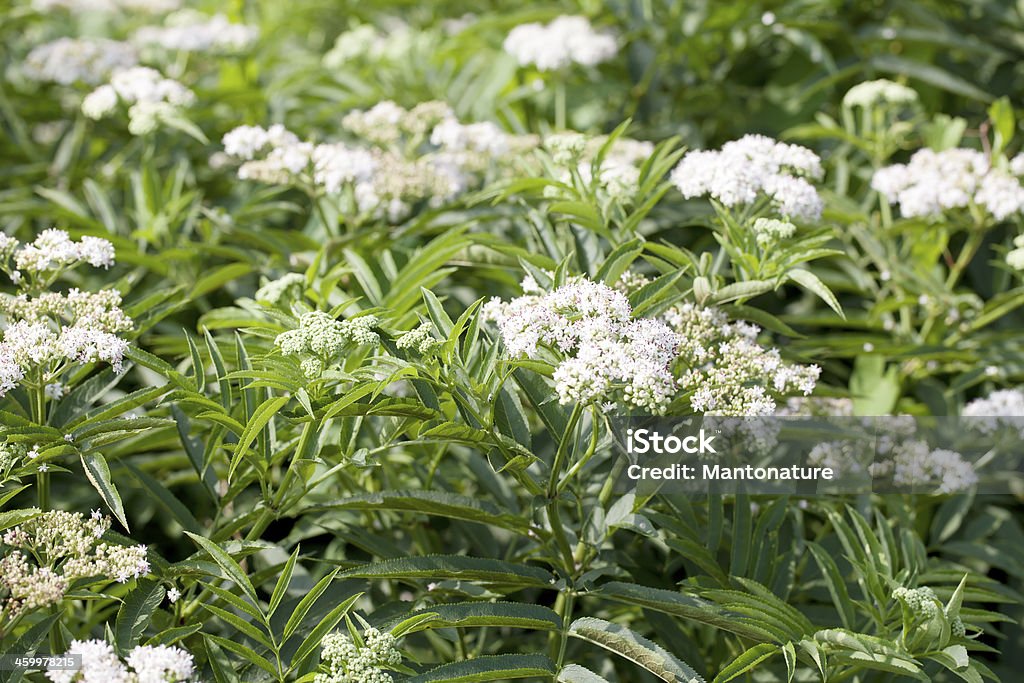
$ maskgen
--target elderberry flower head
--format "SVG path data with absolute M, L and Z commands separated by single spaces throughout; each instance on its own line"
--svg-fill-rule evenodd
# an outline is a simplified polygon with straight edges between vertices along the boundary
M 242 52 L 250 47 L 259 37 L 258 27 L 233 23 L 222 13 L 209 17 L 195 10 L 187 9 L 175 13 L 167 17 L 164 26 L 149 26 L 138 29 L 132 41 L 141 46 L 156 46 L 169 51 L 232 53 Z
M 587 18 L 580 16 L 560 16 L 548 24 L 530 23 L 519 25 L 510 32 L 503 43 L 504 50 L 513 56 L 521 66 L 533 66 L 540 71 L 554 71 L 564 69 L 574 64 L 591 67 L 614 58 L 618 52 L 618 40 L 609 33 L 595 31 Z
M 380 323 L 375 316 L 367 315 L 345 320 L 336 320 L 326 313 L 317 311 L 301 315 L 298 328 L 278 335 L 275 342 L 284 355 L 298 355 L 303 364 L 303 369 L 307 377 L 313 378 L 319 375 L 327 364 L 338 358 L 344 348 L 350 345 L 375 345 L 379 343 L 379 335 L 372 330 Z
M 348 634 L 334 633 L 325 636 L 321 643 L 321 662 L 325 671 L 318 674 L 314 679 L 315 683 L 392 683 L 393 679 L 385 670 L 399 666 L 402 660 L 401 654 L 396 645 L 396 638 L 391 634 L 368 626 L 362 634 L 363 646 L 357 645 Z
M 77 39 L 65 37 L 37 46 L 26 56 L 23 68 L 25 76 L 31 80 L 69 85 L 78 82 L 93 84 L 100 82 L 116 69 L 134 66 L 137 62 L 137 56 L 133 47 L 126 43 L 105 39 Z
M 50 668 L 45 675 L 54 683 L 71 683 L 78 681 L 86 683 L 176 683 L 190 681 L 195 672 L 193 655 L 180 648 L 166 645 L 142 645 L 134 647 L 122 661 L 111 644 L 98 639 L 84 641 L 78 640 L 72 641 L 66 654 L 79 656 L 81 660 L 81 670 Z
M 894 589 L 892 594 L 893 598 L 906 605 L 917 618 L 930 618 L 936 616 L 941 609 L 941 605 L 934 591 L 926 586 L 912 589 L 901 587 Z
M 427 355 L 433 352 L 442 343 L 432 335 L 432 326 L 428 323 L 423 323 L 416 328 L 407 332 L 400 336 L 396 342 L 396 346 L 401 349 L 414 349 L 421 355 Z
M 496 323 L 509 355 L 547 359 L 556 366 L 553 377 L 560 403 L 599 403 L 616 397 L 629 405 L 658 413 L 664 411 L 675 392 L 672 364 L 681 339 L 662 322 L 648 319 L 633 319 L 631 307 L 625 295 L 607 285 L 580 278 L 547 293 L 528 294 L 506 303 L 494 299 L 485 307 L 484 316 Z
M 731 321 L 722 310 L 687 303 L 673 307 L 663 315 L 667 324 L 680 336 L 679 357 L 685 370 L 677 383 L 687 395 L 694 411 L 708 415 L 737 416 L 765 416 L 774 414 L 777 406 L 775 396 L 812 393 L 821 369 L 815 365 L 807 366 L 792 364 L 782 360 L 779 350 L 762 347 L 756 340 L 761 328 L 742 321 Z
M 972 149 L 958 148 L 939 151 L 924 148 L 916 152 L 907 164 L 895 164 L 876 171 L 871 182 L 872 188 L 884 195 L 888 202 L 898 204 L 903 217 L 938 217 L 946 211 L 979 206 L 997 220 L 1003 220 L 1024 210 L 1024 188 L 1014 174 L 1012 162 L 1009 170 L 994 168 L 985 154 Z
M 810 150 L 801 146 L 779 142 L 762 135 L 747 135 L 739 139 L 726 143 L 719 151 L 694 151 L 686 154 L 670 175 L 672 182 L 686 198 L 708 195 L 727 207 L 751 204 L 760 197 L 769 198 L 784 217 L 813 222 L 821 217 L 823 202 L 814 187 L 806 178 L 818 179 L 824 174 L 819 157 Z

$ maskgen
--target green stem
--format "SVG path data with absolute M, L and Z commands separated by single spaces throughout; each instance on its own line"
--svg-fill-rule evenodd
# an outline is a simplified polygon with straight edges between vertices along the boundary
M 566 129 L 566 91 L 564 81 L 560 79 L 556 81 L 555 90 L 555 124 L 556 130 L 561 131 Z

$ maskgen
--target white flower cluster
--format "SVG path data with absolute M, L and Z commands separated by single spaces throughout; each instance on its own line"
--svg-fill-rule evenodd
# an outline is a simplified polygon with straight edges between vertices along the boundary
M 888 201 L 899 205 L 903 217 L 938 217 L 945 211 L 976 206 L 983 208 L 997 220 L 1003 220 L 1024 210 L 1024 187 L 1015 175 L 1024 174 L 1024 157 L 1019 156 L 1010 162 L 1008 170 L 993 167 L 983 153 L 972 149 L 956 148 L 937 152 L 930 149 L 921 149 L 915 153 L 907 164 L 896 164 L 877 170 L 871 181 L 872 188 L 884 195 Z
M 515 58 L 521 66 L 533 66 L 540 71 L 551 71 L 564 69 L 574 64 L 591 67 L 612 59 L 617 55 L 619 47 L 616 37 L 610 33 L 595 31 L 586 16 L 559 16 L 548 24 L 530 23 L 519 25 L 510 32 L 503 43 L 504 50 Z
M 179 9 L 182 0 L 32 0 L 32 7 L 38 12 L 45 13 L 63 10 L 76 14 L 97 13 L 135 12 L 153 14 L 160 14 Z
M 624 294 L 604 284 L 578 279 L 548 293 L 528 294 L 505 303 L 493 298 L 484 308 L 484 318 L 496 322 L 509 355 L 516 357 L 545 358 L 557 366 L 554 373 L 555 388 L 562 404 L 574 402 L 587 403 L 619 399 L 629 405 L 658 413 L 663 412 L 676 392 L 672 368 L 680 338 L 662 322 L 649 319 L 633 319 L 631 305 Z M 535 287 L 531 280 L 522 287 L 528 292 Z
M 164 77 L 156 70 L 146 67 L 133 67 L 115 71 L 108 84 L 102 85 L 85 97 L 82 103 L 82 111 L 89 118 L 96 120 L 112 115 L 119 103 L 128 105 L 129 131 L 138 136 L 152 131 L 160 121 L 178 114 L 180 108 L 190 106 L 195 100 L 194 93 L 178 81 Z
M 588 136 L 574 132 L 561 132 L 545 136 L 543 146 L 550 154 L 553 162 L 561 169 L 557 180 L 569 184 L 572 179 L 571 169 L 575 169 L 582 181 L 600 191 L 604 196 L 621 201 L 628 201 L 636 194 L 640 180 L 640 166 L 654 151 L 653 143 L 620 137 L 615 139 L 606 150 L 599 167 L 595 169 L 595 161 L 600 151 L 607 144 L 608 136 Z M 556 192 L 557 188 L 548 188 Z
M 365 111 L 352 111 L 341 120 L 343 127 L 367 144 L 361 146 L 339 143 L 314 144 L 303 140 L 279 124 L 270 127 L 242 126 L 230 131 L 222 140 L 226 154 L 242 162 L 238 171 L 239 178 L 275 184 L 296 183 L 335 195 L 350 190 L 359 212 L 397 222 L 410 213 L 413 205 L 423 202 L 435 207 L 452 200 L 478 183 L 481 176 L 492 167 L 498 170 L 518 152 L 534 144 L 532 138 L 508 135 L 490 123 L 461 124 L 443 102 L 424 102 L 409 111 L 389 101 L 384 101 Z
M 134 647 L 122 661 L 111 644 L 98 639 L 84 641 L 78 640 L 72 641 L 65 655 L 78 655 L 81 659 L 81 668 L 77 670 L 52 668 L 47 671 L 46 677 L 54 683 L 183 683 L 192 679 L 195 669 L 193 656 L 183 649 L 174 646 L 160 645 L 143 645 Z
M 934 489 L 939 494 L 955 493 L 966 490 L 978 482 L 978 478 L 971 463 L 965 461 L 961 454 L 947 449 L 933 449 L 926 442 L 919 440 L 896 441 L 889 448 L 885 441 L 879 441 L 879 450 L 884 459 L 877 460 L 868 468 L 871 475 L 877 477 L 891 477 L 893 484 L 899 487 L 906 487 Z
M 47 229 L 40 233 L 33 242 L 22 246 L 13 238 L 0 234 L 0 263 L 4 263 L 13 256 L 15 270 L 10 272 L 17 284 L 22 273 L 37 276 L 44 273 L 70 268 L 85 262 L 94 267 L 108 268 L 113 265 L 115 254 L 113 246 L 110 242 L 101 238 L 87 236 L 76 242 L 71 239 L 66 231 L 55 229 Z
M 321 640 L 321 661 L 327 672 L 318 673 L 314 679 L 314 683 L 392 683 L 393 678 L 384 670 L 401 666 L 402 656 L 396 645 L 396 638 L 391 634 L 368 626 L 362 634 L 363 646 L 357 646 L 349 635 L 341 633 L 331 633 Z
M 134 66 L 138 60 L 135 49 L 129 44 L 107 39 L 75 39 L 66 37 L 37 46 L 26 56 L 23 66 L 24 75 L 31 80 L 69 85 L 78 82 L 93 84 L 101 82 L 117 69 Z
M 138 29 L 132 41 L 141 46 L 157 46 L 166 50 L 192 52 L 236 53 L 248 49 L 259 37 L 258 27 L 233 23 L 222 13 L 210 17 L 194 10 L 185 9 L 168 16 L 163 27 L 149 26 Z
M 970 425 L 986 433 L 990 433 L 1002 428 L 1018 431 L 1024 438 L 1024 391 L 1017 389 L 1003 389 L 994 391 L 986 397 L 972 400 L 964 406 L 961 415 L 967 418 L 971 418 Z
M 31 298 L 24 293 L 14 297 L 0 297 L 0 312 L 7 320 L 0 343 L 0 396 L 11 390 L 24 379 L 32 368 L 42 368 L 45 384 L 51 385 L 70 363 L 82 364 L 100 361 L 109 363 L 119 372 L 129 343 L 116 335 L 131 329 L 132 321 L 121 309 L 121 295 L 115 289 L 94 293 L 73 289 L 66 294 L 47 292 Z M 108 267 L 113 264 L 114 249 L 110 242 L 89 236 L 76 243 L 63 231 L 50 229 L 41 233 L 35 241 L 18 249 L 18 242 L 6 236 L 0 242 L 0 269 L 9 273 L 15 282 L 46 282 L 57 272 L 85 262 L 97 267 Z
M 857 84 L 847 91 L 843 98 L 843 106 L 852 107 L 859 106 L 866 109 L 880 104 L 903 105 L 915 104 L 918 100 L 918 95 L 916 91 L 908 87 L 886 79 L 878 79 Z
M 0 586 L 8 593 L 0 611 L 11 615 L 57 603 L 62 599 L 70 583 L 80 578 L 97 577 L 101 580 L 123 583 L 148 573 L 150 569 L 145 545 L 131 547 L 98 542 L 110 526 L 110 519 L 96 511 L 87 519 L 80 512 L 48 511 L 6 531 L 2 537 L 2 544 L 14 548 L 0 560 Z M 30 557 L 39 560 L 38 565 L 30 561 Z
M 322 61 L 325 67 L 332 70 L 340 70 L 356 60 L 372 63 L 398 61 L 408 56 L 417 39 L 423 32 L 413 31 L 405 22 L 392 22 L 385 31 L 368 24 L 362 24 L 340 34 L 331 50 L 325 54 Z
M 320 376 L 328 365 L 339 357 L 342 351 L 349 345 L 376 345 L 379 341 L 379 335 L 372 329 L 380 323 L 374 315 L 366 315 L 344 320 L 336 320 L 326 313 L 315 311 L 301 315 L 297 329 L 285 332 L 277 336 L 275 343 L 284 355 L 296 355 L 300 357 L 301 366 L 305 375 L 312 379 Z
M 764 348 L 756 341 L 761 328 L 742 321 L 732 321 L 719 309 L 687 303 L 671 308 L 664 316 L 666 322 L 680 336 L 679 356 L 686 369 L 678 383 L 688 396 L 694 412 L 712 415 L 756 417 L 775 414 L 777 406 L 775 397 L 798 393 L 806 395 L 812 393 L 821 370 L 817 365 L 802 366 L 783 361 L 778 350 Z
M 687 199 L 708 195 L 727 207 L 752 204 L 760 197 L 768 197 L 784 217 L 807 221 L 819 220 L 823 209 L 823 202 L 815 188 L 807 179 L 820 179 L 823 174 L 820 158 L 809 149 L 797 145 L 782 143 L 765 136 L 751 134 L 727 143 L 719 151 L 694 151 L 686 154 L 671 174 L 671 181 Z

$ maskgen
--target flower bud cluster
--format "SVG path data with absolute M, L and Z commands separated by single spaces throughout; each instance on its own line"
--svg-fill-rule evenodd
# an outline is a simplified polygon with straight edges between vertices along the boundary
M 815 188 L 807 179 L 818 180 L 824 175 L 819 157 L 809 149 L 797 145 L 782 143 L 765 136 L 751 134 L 727 143 L 719 151 L 694 151 L 686 154 L 671 174 L 671 181 L 686 198 L 709 196 L 727 207 L 753 204 L 758 198 L 768 198 L 783 217 L 805 221 L 815 221 L 820 218 L 824 205 Z
M 347 320 L 336 320 L 326 313 L 318 311 L 303 314 L 299 320 L 299 328 L 278 335 L 275 342 L 283 354 L 299 356 L 304 374 L 311 379 L 319 377 L 327 366 L 339 359 L 343 350 L 350 345 L 375 345 L 379 343 L 379 336 L 373 329 L 380 323 L 376 316 L 370 315 L 361 316 Z
M 852 108 L 858 106 L 866 109 L 879 105 L 910 105 L 918 102 L 918 95 L 916 91 L 908 87 L 886 79 L 879 79 L 860 83 L 850 88 L 844 96 L 842 101 L 844 106 Z
M 111 644 L 98 639 L 84 641 L 74 640 L 65 655 L 78 655 L 81 659 L 81 668 L 77 670 L 50 668 L 45 676 L 54 683 L 89 683 L 102 681 L 106 683 L 183 683 L 192 679 L 195 669 L 193 656 L 182 648 L 165 645 L 142 645 L 134 647 L 122 661 Z
M 800 393 L 806 396 L 812 392 L 820 373 L 818 365 L 803 366 L 784 362 L 778 349 L 763 347 L 756 341 L 761 329 L 743 321 L 731 321 L 722 310 L 687 303 L 672 308 L 664 314 L 665 321 L 680 336 L 679 357 L 685 370 L 679 381 L 681 389 L 689 395 L 690 404 L 695 412 L 711 415 L 755 417 L 775 414 L 777 406 L 775 397 Z
M 595 31 L 587 17 L 565 15 L 557 18 L 548 24 L 530 23 L 515 26 L 503 42 L 504 50 L 515 58 L 521 66 L 532 66 L 541 71 L 553 71 L 565 69 L 575 64 L 592 67 L 614 58 L 618 52 L 618 40 L 610 33 Z
M 510 357 L 542 358 L 555 365 L 554 382 L 561 403 L 589 403 L 615 400 L 656 413 L 663 412 L 677 390 L 671 367 L 681 338 L 662 322 L 649 319 L 633 319 L 631 305 L 624 294 L 604 284 L 579 278 L 547 293 L 528 294 L 506 303 L 494 298 L 484 307 L 484 318 L 495 321 Z M 525 291 L 536 286 L 532 279 L 523 285 Z
M 941 608 L 941 604 L 933 590 L 926 586 L 913 589 L 898 586 L 892 593 L 893 598 L 906 605 L 916 617 L 924 619 L 931 618 L 937 615 Z
M 396 638 L 391 634 L 369 626 L 362 634 L 362 646 L 357 645 L 349 635 L 341 633 L 333 633 L 326 636 L 321 642 L 321 661 L 327 672 L 318 673 L 314 679 L 314 683 L 392 683 L 393 679 L 384 670 L 401 666 L 402 656 L 396 645 Z
M 7 593 L 6 601 L 0 601 L 0 614 L 12 615 L 60 602 L 70 583 L 78 579 L 87 578 L 123 583 L 148 573 L 150 569 L 145 546 L 122 546 L 99 541 L 110 526 L 110 519 L 95 511 L 88 519 L 83 514 L 56 510 L 46 512 L 8 530 L 2 535 L 2 543 L 11 549 L 0 561 L 0 585 Z
M 423 323 L 416 328 L 403 334 L 396 342 L 397 348 L 404 349 L 414 349 L 421 355 L 425 356 L 434 352 L 440 346 L 441 341 L 435 338 L 432 333 L 432 326 L 428 323 Z

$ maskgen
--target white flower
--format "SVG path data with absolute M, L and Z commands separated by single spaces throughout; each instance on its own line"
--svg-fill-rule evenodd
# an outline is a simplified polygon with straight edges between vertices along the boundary
M 907 164 L 897 164 L 877 170 L 872 179 L 871 187 L 884 195 L 889 202 L 898 204 L 902 215 L 906 217 L 937 217 L 947 210 L 964 209 L 975 203 L 985 209 L 998 221 L 1024 211 L 1024 188 L 1017 179 L 1004 171 L 992 168 L 986 156 L 975 150 L 958 148 L 936 152 L 930 149 L 923 149 L 916 152 Z
M 151 26 L 141 28 L 135 34 L 133 40 L 138 45 L 154 45 L 170 51 L 211 52 L 240 52 L 249 48 L 259 37 L 258 27 L 232 23 L 223 13 L 209 17 L 193 10 L 183 10 L 168 17 L 163 27 Z
M 136 683 L 162 683 L 188 681 L 194 673 L 194 663 L 192 655 L 184 650 L 176 647 L 164 645 L 151 646 L 145 645 L 135 647 L 124 660 L 134 673 Z
M 519 297 L 506 304 L 494 303 L 488 305 L 485 315 L 496 322 L 510 356 L 536 357 L 551 352 L 557 353 L 553 379 L 560 402 L 602 403 L 613 394 L 628 404 L 655 412 L 662 412 L 676 391 L 671 366 L 680 338 L 661 321 L 632 318 L 630 305 L 624 294 L 603 284 L 580 279 L 560 287 L 549 293 Z
M 114 247 L 109 241 L 99 238 L 86 236 L 78 244 L 71 240 L 67 232 L 55 229 L 46 229 L 34 241 L 15 252 L 14 257 L 15 264 L 19 270 L 38 273 L 68 267 L 84 261 L 95 267 L 109 268 L 114 262 Z
M 503 44 L 504 50 L 513 56 L 521 66 L 531 65 L 542 71 L 551 71 L 563 69 L 575 63 L 585 66 L 594 66 L 614 58 L 618 52 L 618 41 L 613 35 L 595 31 L 588 20 L 581 16 L 560 16 L 547 25 L 529 23 L 515 27 L 508 35 Z
M 98 88 L 85 97 L 82 103 L 82 110 L 86 117 L 96 120 L 103 118 L 111 114 L 117 106 L 118 98 L 116 90 L 110 85 L 103 85 Z
M 76 82 L 98 83 L 116 69 L 134 66 L 137 62 L 137 56 L 133 47 L 125 43 L 104 39 L 83 39 L 61 38 L 51 42 L 37 46 L 26 56 L 23 68 L 26 77 L 32 80 L 69 85 Z
M 686 198 L 709 195 L 727 207 L 753 203 L 760 195 L 772 199 L 783 216 L 799 220 L 814 221 L 821 217 L 823 203 L 814 187 L 805 178 L 819 179 L 823 173 L 820 160 L 813 152 L 800 146 L 782 143 L 761 135 L 747 135 L 737 140 L 728 142 L 718 151 L 693 151 L 684 156 L 671 175 L 672 182 Z
M 180 590 L 176 587 L 171 587 L 167 592 L 166 596 L 169 603 L 174 604 L 181 596 Z

